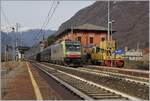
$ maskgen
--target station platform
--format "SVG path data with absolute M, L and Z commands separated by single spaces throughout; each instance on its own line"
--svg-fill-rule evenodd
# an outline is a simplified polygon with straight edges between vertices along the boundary
M 28 62 L 24 61 L 20 62 L 12 62 L 6 63 L 7 65 L 4 63 L 2 65 L 2 70 L 7 72 L 3 72 L 3 74 L 1 78 L 2 88 L 1 87 L 2 93 L 2 100 L 67 100 L 80 99 L 77 97 L 73 95 L 75 94 L 69 93 L 67 89 L 52 79 L 48 77 L 43 73 Z M 11 68 L 9 71 L 5 68 L 9 68 L 7 67 Z

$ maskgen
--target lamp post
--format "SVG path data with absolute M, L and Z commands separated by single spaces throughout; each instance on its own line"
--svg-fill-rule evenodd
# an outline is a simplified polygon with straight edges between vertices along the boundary
M 112 36 L 113 30 L 112 32 L 113 28 L 112 30 L 112 24 L 115 23 L 115 20 L 110 20 L 112 21 L 109 21 L 111 32 L 111 39 L 112 41 Z
M 109 25 L 110 19 L 110 9 L 109 11 L 110 7 L 110 1 L 108 0 L 107 7 L 108 5 L 108 35 L 107 39 L 109 42 L 110 32 L 110 23 Z
M 111 21 L 109 21 L 109 23 L 111 28 L 111 42 L 112 42 L 112 32 L 114 32 L 112 31 L 112 23 L 114 23 L 115 22 L 115 20 L 111 20 Z M 111 51 L 110 51 L 111 52 L 111 66 L 113 66 L 113 63 L 112 63 L 112 45 L 111 45 Z M 111 43 L 112 44 L 112 43 Z
M 110 22 L 110 0 L 108 0 L 107 4 L 108 10 L 107 14 L 108 12 L 108 35 L 107 40 L 110 41 L 110 28 L 111 26 L 111 33 L 112 35 L 112 23 L 116 22 L 114 21 L 116 20 L 111 20 Z M 112 3 L 115 4 L 115 3 L 116 2 Z M 110 25 L 110 24 L 111 24 L 111 25 Z

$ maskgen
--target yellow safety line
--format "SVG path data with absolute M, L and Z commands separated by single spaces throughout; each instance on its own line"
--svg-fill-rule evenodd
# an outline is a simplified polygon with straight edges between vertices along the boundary
M 31 71 L 27 62 L 26 62 L 28 69 L 28 70 L 31 80 L 34 90 L 36 97 L 37 100 L 43 100 L 43 98 L 41 94 L 40 90 L 35 80 Z

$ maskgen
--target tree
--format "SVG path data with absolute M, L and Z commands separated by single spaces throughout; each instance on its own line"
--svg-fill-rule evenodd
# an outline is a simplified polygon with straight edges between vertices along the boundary
M 55 38 L 54 34 L 52 35 L 47 38 L 48 46 L 52 44 L 54 41 L 55 43 Z

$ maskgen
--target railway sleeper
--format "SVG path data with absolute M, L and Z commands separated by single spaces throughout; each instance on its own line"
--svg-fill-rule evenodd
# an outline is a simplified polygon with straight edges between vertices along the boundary
M 75 85 L 79 84 L 78 83 L 78 82 L 73 81 L 71 82 L 70 83 L 70 84 Z
M 91 96 L 95 99 L 95 98 L 98 99 L 119 99 L 123 97 L 116 95 L 114 95 L 103 96 L 99 95 L 101 96 L 97 95 L 95 95 Z
M 101 93 L 109 93 L 111 92 L 100 90 L 94 90 L 88 89 L 84 89 L 82 90 L 88 94 L 93 94 L 96 93 L 94 94 Z
M 77 84 L 83 86 L 84 83 L 84 87 L 93 89 L 97 90 L 97 87 L 96 89 L 94 85 L 91 85 L 87 83 L 81 82 L 81 84 Z
M 115 95 L 112 93 L 88 93 L 88 95 L 95 96 L 106 96 Z
M 83 89 L 87 89 L 87 87 L 81 86 L 76 86 L 77 88 L 82 90 Z
M 85 89 L 82 90 L 86 92 L 96 93 L 101 92 L 106 93 L 110 93 L 108 91 L 100 90 L 101 89 L 97 90 Z
M 97 91 L 106 92 L 110 92 L 108 91 L 98 87 L 90 87 L 92 91 Z
M 125 100 L 130 100 L 127 98 L 120 97 L 122 98 L 109 98 L 109 100 L 112 101 L 116 101 L 116 100 L 120 101 Z M 93 98 L 96 100 L 107 100 L 108 98 Z
M 57 72 L 52 72 L 54 73 L 50 73 L 56 76 L 57 75 L 63 76 L 59 74 L 61 73 Z
M 102 92 L 98 91 L 83 91 L 86 92 L 88 94 L 106 94 L 107 93 L 108 95 L 108 92 L 106 92 L 100 91 Z

